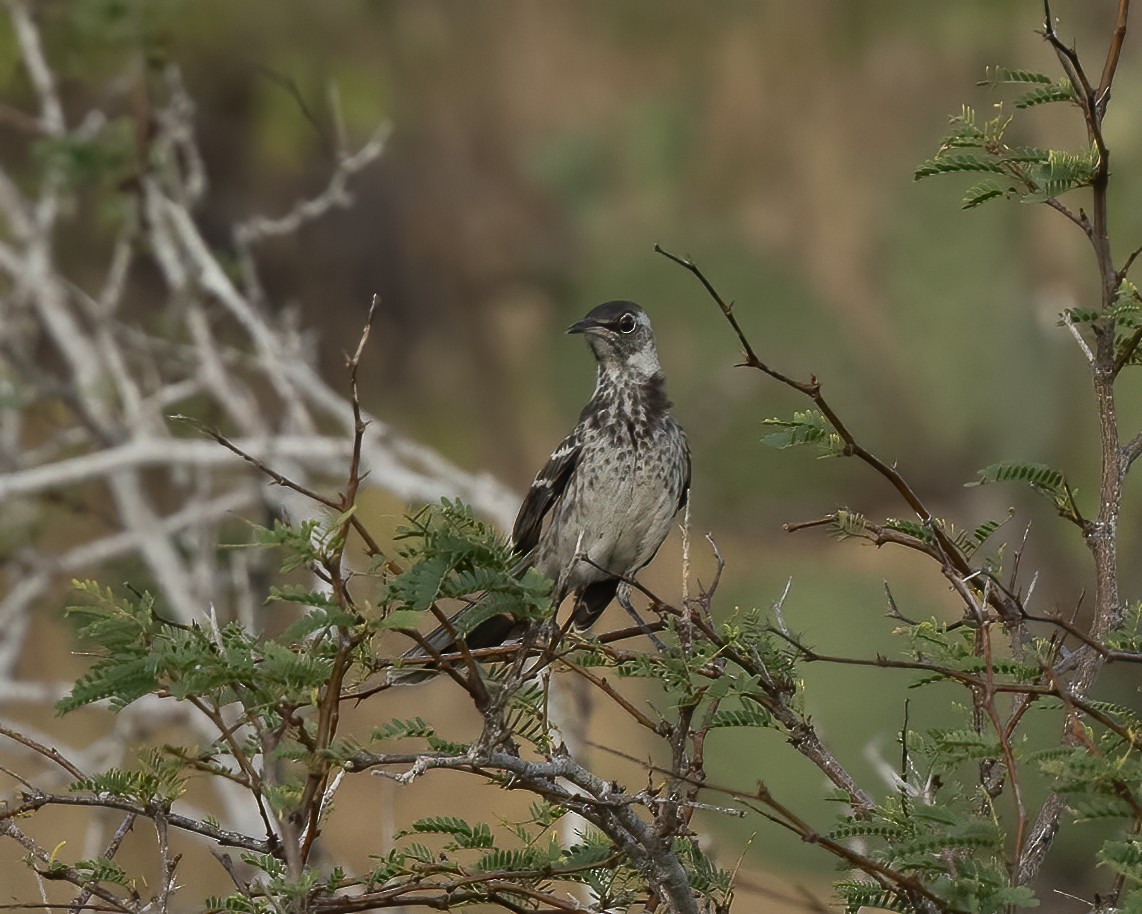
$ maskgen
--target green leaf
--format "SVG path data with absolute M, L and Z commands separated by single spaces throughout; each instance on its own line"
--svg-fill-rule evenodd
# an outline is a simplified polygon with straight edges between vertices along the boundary
M 933 543 L 933 534 L 930 526 L 906 519 L 888 518 L 884 522 L 885 527 L 904 534 L 924 543 Z M 939 522 L 934 519 L 934 524 Z
M 1107 647 L 1125 651 L 1142 652 L 1142 602 L 1137 602 L 1130 606 L 1124 616 L 1121 624 L 1106 636 L 1105 643 Z
M 231 895 L 224 898 L 213 896 L 207 897 L 203 903 L 205 912 L 236 912 L 236 914 L 262 914 L 271 910 L 269 902 L 262 899 L 256 901 L 241 895 Z
M 1104 316 L 1100 310 L 1074 307 L 1075 308 L 1067 308 L 1062 311 L 1057 326 L 1064 326 L 1070 323 L 1076 324 L 1089 323 L 1093 323 Z
M 960 207 L 965 210 L 974 208 L 990 200 L 1004 196 L 1010 192 L 989 179 L 970 186 L 965 192 Z
M 269 854 L 260 854 L 244 851 L 239 854 L 242 862 L 258 870 L 271 878 L 279 878 L 285 875 L 286 871 L 285 865 L 280 859 Z
M 555 868 L 557 872 L 560 870 L 583 869 L 603 863 L 615 853 L 612 845 L 608 843 L 580 843 L 569 848 L 561 855 Z
M 1056 197 L 1068 191 L 1090 185 L 1096 176 L 1099 160 L 1099 155 L 1095 147 L 1083 153 L 1070 153 L 1060 150 L 1048 150 L 1047 160 L 1034 165 L 1026 172 L 1027 180 L 1031 182 L 1034 189 L 1022 197 L 1023 202 L 1043 202 Z
M 433 751 L 452 754 L 458 756 L 467 752 L 469 748 L 468 744 L 444 739 L 433 735 L 426 738 L 429 746 Z
M 395 718 L 382 726 L 374 728 L 371 735 L 372 741 L 390 740 L 408 738 L 426 738 L 435 735 L 435 729 L 419 716 L 405 720 Z
M 1016 164 L 1046 163 L 1050 160 L 1051 150 L 1040 147 L 1010 147 L 1003 149 L 1002 158 L 1004 162 Z
M 952 132 L 940 142 L 940 151 L 950 148 L 983 148 L 987 139 L 987 133 L 976 125 L 975 112 L 971 107 L 964 105 L 960 114 L 949 118 Z
M 315 591 L 308 587 L 297 585 L 272 586 L 265 602 L 268 604 L 276 602 L 286 602 L 314 607 L 329 609 L 338 609 L 337 604 L 328 592 Z
M 963 544 L 965 554 L 970 556 L 986 544 L 993 534 L 1008 522 L 1015 513 L 1011 511 L 1003 521 L 987 520 L 979 525 L 972 531 L 971 538 Z
M 773 719 L 764 709 L 754 704 L 750 704 L 737 709 L 720 709 L 707 719 L 705 724 L 709 729 L 728 727 L 762 727 L 769 726 Z
M 436 858 L 436 854 L 426 846 L 422 844 L 414 842 L 407 845 L 404 849 L 407 855 L 420 863 L 427 864 L 431 864 L 435 862 Z
M 845 900 L 845 914 L 856 914 L 867 908 L 879 909 L 911 914 L 915 909 L 914 904 L 890 889 L 886 889 L 875 883 L 841 881 L 834 884 L 837 890 Z
M 1110 818 L 1125 819 L 1132 817 L 1134 811 L 1125 797 L 1100 795 L 1091 796 L 1078 796 L 1068 799 L 1067 806 L 1077 822 L 1084 822 Z
M 424 558 L 394 578 L 390 585 L 392 598 L 402 600 L 412 610 L 418 613 L 428 609 L 439 599 L 445 577 L 452 569 L 453 564 L 450 555 L 435 555 Z
M 1129 330 L 1133 330 L 1142 324 L 1142 298 L 1137 287 L 1129 280 L 1124 278 L 1116 291 L 1112 307 L 1108 310 L 1107 315 L 1113 318 L 1119 327 Z
M 985 86 L 995 86 L 1003 84 L 1032 84 L 1049 85 L 1054 82 L 1051 76 L 1038 72 L 1021 69 L 1011 69 L 997 66 L 986 68 L 986 75 L 984 80 L 979 81 L 976 85 Z
M 938 155 L 924 162 L 914 173 L 914 180 L 941 174 L 963 172 L 978 172 L 1004 174 L 1004 170 L 996 161 L 971 155 Z
M 84 876 L 84 881 L 112 883 L 133 890 L 135 882 L 119 865 L 112 860 L 100 856 L 100 858 L 80 860 L 74 864 L 74 869 Z
M 62 715 L 95 702 L 108 699 L 114 710 L 120 710 L 155 689 L 157 682 L 152 665 L 147 658 L 127 659 L 98 661 L 89 672 L 81 676 L 76 682 L 69 695 L 57 702 L 56 713 Z
M 1124 841 L 1108 841 L 1104 843 L 1098 854 L 1099 862 L 1116 872 L 1136 882 L 1142 882 L 1142 842 L 1136 838 L 1131 838 Z
M 1043 104 L 1062 102 L 1077 102 L 1078 98 L 1069 80 L 1064 78 L 1057 83 L 1041 86 L 1022 95 L 1014 102 L 1016 108 L 1026 109 Z
M 403 610 L 423 612 L 442 599 L 465 599 L 471 607 L 455 620 L 460 634 L 465 634 L 491 616 L 506 615 L 519 619 L 538 618 L 550 612 L 550 582 L 532 569 L 521 576 L 516 571 L 517 559 L 505 537 L 489 525 L 475 519 L 464 505 L 445 501 L 408 518 L 410 525 L 398 531 L 398 538 L 410 543 L 402 554 L 413 561 L 408 568 L 389 582 L 386 602 L 395 605 L 381 624 L 381 628 L 408 628 L 416 621 Z
M 524 848 L 512 850 L 495 849 L 484 855 L 477 861 L 476 868 L 482 872 L 503 871 L 523 871 L 534 870 L 546 862 L 540 852 L 534 848 Z
M 1050 499 L 1062 515 L 1078 521 L 1079 515 L 1074 500 L 1074 492 L 1069 486 L 1062 472 L 1040 463 L 998 462 L 980 470 L 976 481 L 964 485 L 968 487 L 1011 481 L 1027 483 L 1038 493 Z
M 967 485 L 981 485 L 1012 480 L 1025 482 L 1035 487 L 1050 490 L 1056 490 L 1063 484 L 1064 478 L 1062 473 L 1044 464 L 1027 463 L 1001 462 L 989 466 L 979 471 L 978 481 Z
M 763 443 L 776 449 L 782 449 L 815 443 L 821 451 L 821 456 L 837 456 L 843 453 L 844 443 L 825 417 L 818 410 L 796 411 L 792 420 L 773 418 L 765 419 L 762 424 L 779 430 L 763 436 Z
M 905 835 L 905 831 L 897 826 L 882 824 L 853 821 L 834 829 L 828 836 L 834 840 L 844 840 L 852 838 L 860 838 L 875 837 L 887 840 L 899 840 Z
M 315 544 L 320 526 L 318 520 L 307 520 L 295 526 L 277 519 L 272 528 L 254 526 L 254 540 L 257 545 L 281 548 L 283 555 L 279 571 L 283 573 L 306 567 L 322 558 L 321 551 Z
M 957 761 L 968 759 L 986 759 L 1003 757 L 1003 750 L 998 741 L 969 729 L 955 729 L 931 730 L 929 735 L 933 743 L 947 759 Z
M 438 816 L 421 819 L 413 823 L 410 829 L 398 833 L 397 838 L 413 833 L 446 834 L 455 838 L 455 846 L 462 848 L 489 848 L 494 846 L 491 830 L 485 823 L 470 824 L 461 818 L 449 816 Z
M 732 883 L 732 876 L 729 871 L 717 867 L 698 845 L 697 841 L 685 838 L 679 838 L 674 841 L 673 848 L 679 859 L 687 871 L 691 886 L 697 891 L 708 895 L 729 893 Z

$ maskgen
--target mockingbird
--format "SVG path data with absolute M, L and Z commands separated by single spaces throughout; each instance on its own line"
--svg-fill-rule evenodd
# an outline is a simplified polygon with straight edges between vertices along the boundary
M 684 433 L 672 416 L 649 318 L 641 306 L 628 301 L 612 301 L 599 305 L 567 331 L 584 334 L 597 362 L 597 384 L 573 431 L 559 444 L 535 478 L 519 510 L 512 533 L 513 550 L 520 556 L 518 572 L 533 568 L 553 581 L 553 606 L 557 609 L 568 596 L 574 597 L 571 619 L 578 628 L 590 627 L 615 596 L 623 579 L 629 579 L 653 558 L 668 533 L 675 514 L 686 503 L 690 479 L 690 454 Z M 483 620 L 463 638 L 469 649 L 497 646 L 523 632 L 520 623 L 506 615 Z M 439 654 L 457 651 L 454 637 L 466 607 L 426 637 L 427 644 Z M 408 683 L 433 676 L 433 668 L 398 672 L 395 680 Z M 426 657 L 429 652 L 419 646 L 405 657 Z

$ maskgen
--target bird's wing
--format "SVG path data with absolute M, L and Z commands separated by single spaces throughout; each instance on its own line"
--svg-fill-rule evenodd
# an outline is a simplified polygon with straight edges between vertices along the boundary
M 684 465 L 683 480 L 679 499 L 676 511 L 680 511 L 686 508 L 688 502 L 691 482 L 691 470 L 692 468 L 690 450 L 685 435 L 683 434 Z
M 518 512 L 513 529 L 512 538 L 515 552 L 525 557 L 534 550 L 539 541 L 545 517 L 564 492 L 582 450 L 582 442 L 577 427 L 558 446 L 536 476 Z

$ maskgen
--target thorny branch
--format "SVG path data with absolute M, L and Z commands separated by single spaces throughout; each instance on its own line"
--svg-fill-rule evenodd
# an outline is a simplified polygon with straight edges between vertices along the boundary
M 1095 612 L 1087 635 L 1097 643 L 1122 622 L 1125 610 L 1119 587 L 1118 552 L 1118 523 L 1125 476 L 1136 456 L 1136 440 L 1121 447 L 1115 382 L 1127 359 L 1119 359 L 1113 318 L 1109 316 L 1123 280 L 1136 255 L 1131 254 L 1120 269 L 1115 267 L 1111 251 L 1108 220 L 1110 156 L 1103 133 L 1103 121 L 1108 107 L 1127 28 L 1130 0 L 1120 0 L 1099 83 L 1092 86 L 1077 51 L 1063 42 L 1057 32 L 1049 0 L 1044 0 L 1044 35 L 1078 94 L 1089 136 L 1100 156 L 1090 190 L 1092 218 L 1088 236 L 1095 254 L 1100 280 L 1100 310 L 1104 316 L 1094 324 L 1094 359 L 1089 363 L 1096 400 L 1102 460 L 1099 477 L 1099 510 L 1085 537 L 1095 568 Z M 1065 803 L 1055 794 L 1041 808 L 1016 866 L 1020 882 L 1031 880 L 1040 869 L 1053 842 Z M 1072 693 L 1082 700 L 1091 690 L 1106 657 L 1085 643 L 1075 653 Z M 1073 744 L 1073 732 L 1068 728 L 1063 735 L 1064 744 Z
M 148 819 L 153 818 L 155 811 L 147 804 L 123 798 L 106 795 L 97 796 L 78 794 L 58 794 L 35 790 L 27 793 L 23 799 L 0 810 L 0 822 L 8 822 L 46 807 L 81 807 L 110 809 Z M 165 816 L 168 826 L 209 839 L 221 846 L 240 848 L 260 853 L 272 853 L 275 848 L 275 841 L 254 839 L 243 832 L 223 828 L 209 821 L 193 819 L 184 815 L 167 812 Z
M 112 191 L 125 214 L 113 237 L 101 275 L 74 277 L 60 251 L 70 242 L 68 220 L 88 199 L 74 193 L 56 157 L 46 157 L 37 183 L 10 175 L 36 157 L 19 154 L 0 164 L 0 217 L 6 224 L 0 254 L 0 493 L 9 548 L 0 557 L 0 699 L 49 705 L 62 696 L 59 685 L 28 678 L 19 662 L 32 630 L 31 611 L 62 582 L 123 558 L 141 559 L 165 614 L 181 625 L 238 621 L 250 629 L 261 628 L 264 561 L 248 550 L 218 550 L 235 515 L 283 514 L 295 523 L 355 504 L 363 484 L 380 487 L 413 504 L 458 496 L 504 525 L 515 507 L 515 495 L 489 476 L 470 474 L 365 412 L 355 391 L 351 399 L 319 378 L 299 332 L 266 297 L 260 279 L 256 247 L 352 202 L 351 181 L 382 157 L 390 127 L 383 123 L 360 147 L 350 148 L 341 133 L 326 187 L 273 219 L 249 213 L 231 229 L 240 268 L 235 282 L 223 254 L 206 242 L 195 215 L 210 186 L 195 134 L 195 109 L 177 67 L 168 63 L 148 80 L 116 80 L 90 110 L 75 111 L 56 77 L 34 4 L 5 0 L 3 6 L 33 99 L 30 113 L 3 108 L 0 118 L 27 129 L 21 143 L 45 137 L 82 143 L 99 141 L 119 109 L 138 111 L 138 157 L 148 165 Z M 5 808 L 5 817 L 47 806 L 118 810 L 153 820 L 162 847 L 161 908 L 177 885 L 169 828 L 258 853 L 277 853 L 280 837 L 260 793 L 252 804 L 248 790 L 261 788 L 253 763 L 232 770 L 198 759 L 198 770 L 220 773 L 209 779 L 226 824 L 151 809 L 131 801 L 39 792 Z M 122 761 L 130 743 L 146 737 L 173 719 L 161 702 L 141 701 L 119 717 L 109 737 L 82 751 L 53 736 L 54 748 L 7 725 L 0 729 L 9 747 L 43 756 L 52 780 L 83 780 L 83 767 L 99 770 Z M 207 745 L 244 727 L 203 702 L 207 716 L 182 714 L 187 737 Z M 178 411 L 214 417 L 221 428 L 196 441 L 169 420 Z M 347 468 L 352 487 L 338 500 L 320 497 L 333 469 Z M 343 690 L 339 682 L 330 690 L 321 737 L 332 739 Z M 345 519 L 372 557 L 381 551 L 353 511 Z M 169 329 L 169 339 L 141 327 L 134 309 L 145 294 L 147 325 Z M 67 527 L 67 549 L 40 537 L 40 531 Z M 248 726 L 229 745 L 236 760 L 246 757 Z M 272 750 L 283 734 L 264 731 L 254 735 Z M 326 778 L 315 789 L 314 807 L 327 805 Z M 354 571 L 337 568 L 343 586 Z M 116 731 L 130 722 L 130 741 Z
M 735 315 L 733 305 L 727 303 L 697 265 L 688 259 L 668 251 L 656 244 L 655 250 L 693 274 L 704 287 L 736 334 L 745 356 L 743 366 L 756 369 L 808 397 L 834 429 L 844 444 L 843 455 L 857 457 L 892 485 L 931 534 L 935 548 L 933 555 L 944 567 L 945 575 L 963 581 L 969 581 L 975 573 L 964 553 L 948 536 L 934 515 L 896 467 L 887 463 L 860 444 L 823 394 L 821 382 L 814 375 L 807 381 L 799 381 L 772 368 L 757 355 Z M 1010 624 L 1017 624 L 1023 612 L 1017 599 L 1000 587 L 991 590 L 990 601 L 1002 618 Z
M 1112 258 L 1108 227 L 1108 187 L 1110 155 L 1102 128 L 1127 29 L 1130 0 L 1118 1 L 1115 23 L 1097 85 L 1090 79 L 1078 51 L 1060 39 L 1048 0 L 1044 0 L 1044 35 L 1075 91 L 1098 159 L 1091 183 L 1091 217 L 1050 198 L 1047 203 L 1081 228 L 1093 247 L 1099 269 L 1101 318 L 1093 323 L 1094 345 L 1090 347 L 1074 325 L 1068 325 L 1087 357 L 1097 401 L 1102 455 L 1098 516 L 1087 521 L 1073 508 L 1070 518 L 1081 528 L 1094 560 L 1096 588 L 1094 617 L 1087 631 L 1057 618 L 1032 617 L 1015 591 L 1015 579 L 1005 588 L 990 575 L 973 571 L 965 555 L 950 540 L 900 473 L 861 447 L 824 397 L 817 377 L 802 382 L 770 367 L 753 349 L 732 308 L 693 262 L 656 246 L 657 251 L 691 272 L 701 283 L 732 328 L 744 352 L 744 363 L 810 398 L 844 443 L 843 454 L 857 456 L 895 488 L 931 533 L 923 539 L 858 518 L 847 525 L 859 522 L 860 534 L 877 544 L 896 543 L 934 558 L 966 604 L 968 622 L 979 626 L 978 644 L 984 652 L 987 674 L 984 678 L 944 672 L 973 690 L 978 711 L 989 717 L 999 740 L 1017 814 L 1012 872 L 1017 884 L 1027 883 L 1038 872 L 1057 831 L 1064 803 L 1058 795 L 1048 798 L 1030 827 L 1010 742 L 1011 733 L 1035 694 L 1055 694 L 1076 714 L 1091 716 L 1134 745 L 1136 737 L 1085 700 L 1103 663 L 1110 659 L 1137 660 L 1130 652 L 1119 658 L 1102 641 L 1121 622 L 1126 608 L 1119 593 L 1117 528 L 1125 475 L 1142 451 L 1142 433 L 1120 446 L 1114 383 L 1122 369 L 1130 362 L 1142 336 L 1138 330 L 1119 343 L 1111 310 L 1120 287 L 1139 253 L 1136 248 L 1117 269 Z M 1065 659 L 1045 663 L 1042 684 L 996 685 L 991 674 L 989 621 L 978 612 L 978 602 L 991 605 L 1007 625 L 1017 627 L 1028 621 L 1050 622 L 1078 639 L 1080 647 Z M 1004 688 L 1021 695 L 1006 724 L 1001 721 L 992 697 Z M 839 526 L 839 514 L 821 520 L 787 525 L 790 530 L 822 525 Z M 824 657 L 797 643 L 803 659 L 865 663 L 844 658 Z M 1064 744 L 1073 744 L 1079 731 L 1068 722 L 1063 734 Z M 1063 688 L 1058 677 L 1064 670 L 1073 671 L 1073 680 Z M 872 665 L 896 665 L 879 657 Z
M 422 755 L 361 753 L 348 763 L 352 771 L 360 771 L 379 766 L 412 765 L 400 778 L 406 782 L 435 769 L 465 771 L 474 773 L 503 772 L 512 775 L 519 785 L 555 801 L 585 818 L 605 833 L 644 871 L 650 884 L 662 892 L 670 910 L 679 914 L 698 911 L 686 874 L 674 854 L 664 850 L 651 825 L 638 816 L 633 807 L 639 802 L 616 784 L 597 777 L 568 755 L 558 754 L 542 761 L 530 761 L 502 752 L 483 752 L 478 748 L 462 756 L 428 754 Z
M 142 912 L 143 904 L 137 895 L 132 898 L 125 898 L 92 881 L 74 867 L 63 865 L 54 859 L 53 855 L 40 846 L 28 835 L 10 820 L 0 819 L 0 833 L 14 840 L 26 850 L 36 865 L 36 870 L 41 878 L 49 880 L 62 880 L 103 901 L 109 906 L 109 910 L 119 912 Z
M 988 574 L 981 578 L 897 469 L 882 461 L 859 444 L 825 399 L 816 376 L 802 383 L 772 368 L 758 356 L 733 311 L 696 264 L 656 245 L 656 250 L 693 274 L 711 296 L 737 337 L 745 356 L 743 365 L 757 369 L 810 398 L 844 442 L 844 454 L 858 457 L 892 484 L 924 524 L 932 539 L 922 539 L 857 517 L 864 535 L 878 546 L 893 542 L 927 555 L 939 563 L 943 572 L 963 599 L 970 619 L 981 625 L 981 639 L 986 640 L 987 621 L 979 614 L 977 597 L 994 606 L 1002 620 L 1017 627 L 1030 618 L 1018 597 Z M 1103 663 L 1111 652 L 1099 642 L 1120 617 L 1121 605 L 1115 598 L 1083 642 L 1088 674 L 1079 673 L 1074 684 L 1062 691 L 1048 666 L 1043 673 L 1051 678 L 1051 685 L 1001 684 L 924 662 L 896 661 L 881 657 L 871 660 L 822 655 L 791 639 L 786 632 L 772 631 L 792 642 L 805 660 L 846 664 L 921 669 L 926 668 L 964 684 L 982 696 L 981 707 L 991 719 L 1001 745 L 1017 811 L 1014 876 L 1021 884 L 1033 877 L 1049 849 L 1064 804 L 1053 796 L 1046 801 L 1030 831 L 1007 729 L 997 714 L 992 696 L 1005 691 L 1028 697 L 1038 694 L 1056 696 L 1078 710 L 1094 712 L 1091 716 L 1134 743 L 1129 732 L 1083 699 L 1093 683 L 1093 665 Z M 1142 435 L 1120 451 L 1112 422 L 1104 421 L 1104 451 L 1114 458 L 1104 470 L 1110 473 L 1110 485 L 1104 475 L 1103 498 L 1099 521 L 1079 525 L 1094 532 L 1088 535 L 1098 568 L 1110 575 L 1101 577 L 1104 592 L 1118 593 L 1113 549 L 1105 548 L 1108 499 L 1116 518 L 1122 475 L 1142 447 Z M 786 525 L 789 531 L 824 525 L 836 526 L 840 515 L 834 514 L 818 520 Z M 1113 417 L 1112 389 L 1107 388 L 1100 407 L 1103 417 Z M 1107 362 L 1105 348 L 1092 360 L 1098 385 L 1098 365 Z M 1138 660 L 1128 652 L 1125 660 Z

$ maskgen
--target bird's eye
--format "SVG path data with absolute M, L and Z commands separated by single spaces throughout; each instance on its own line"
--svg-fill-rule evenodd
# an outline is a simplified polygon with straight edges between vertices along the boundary
M 628 334 L 634 331 L 636 327 L 636 320 L 633 314 L 629 312 L 622 315 L 618 322 L 618 328 L 623 334 Z

